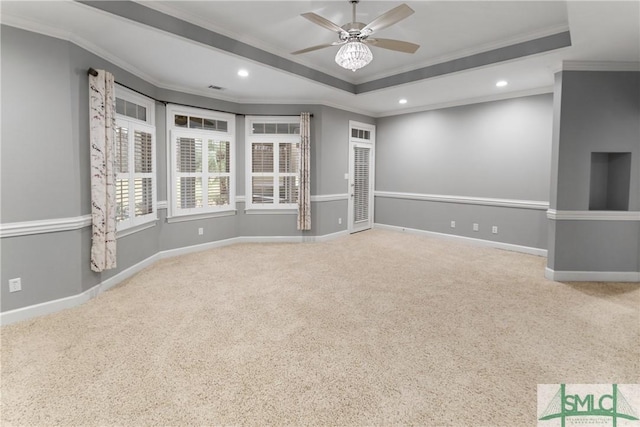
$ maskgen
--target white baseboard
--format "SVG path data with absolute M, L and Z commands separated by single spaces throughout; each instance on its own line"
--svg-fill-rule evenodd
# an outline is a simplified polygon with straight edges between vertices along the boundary
M 0 313 L 0 324 L 4 326 L 13 323 L 33 318 L 50 314 L 80 305 L 96 297 L 99 293 L 97 285 L 90 289 L 79 294 L 51 301 L 41 303 Z
M 343 230 L 337 232 L 325 235 L 320 236 L 316 236 L 314 240 L 312 241 L 319 242 L 323 242 L 335 239 L 344 236 L 349 235 L 349 231 L 347 230 Z
M 545 270 L 545 278 L 550 280 L 562 282 L 566 281 L 570 282 L 574 281 L 583 282 L 640 282 L 640 272 L 611 272 L 589 271 L 556 271 L 547 267 Z
M 153 264 L 159 260 L 239 243 L 291 243 L 314 242 L 324 242 L 348 234 L 346 230 L 320 236 L 246 236 L 238 237 L 175 249 L 164 250 L 153 255 L 124 270 L 81 293 L 74 295 L 0 313 L 0 325 L 6 325 L 57 312 L 78 306 L 96 297 L 100 294 L 113 287 Z
M 454 235 L 435 232 L 417 229 L 376 223 L 373 227 L 377 228 L 428 236 L 442 238 L 464 242 L 478 246 L 495 248 L 545 257 L 547 256 L 547 250 L 543 249 L 505 243 Z

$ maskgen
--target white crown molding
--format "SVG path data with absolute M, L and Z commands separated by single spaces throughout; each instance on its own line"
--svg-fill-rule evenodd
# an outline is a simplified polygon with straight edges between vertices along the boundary
M 340 237 L 349 233 L 345 230 L 321 236 L 248 236 L 238 237 L 186 247 L 161 251 L 124 270 L 81 293 L 66 297 L 0 313 L 0 325 L 5 325 L 57 312 L 66 309 L 78 306 L 88 301 L 162 259 L 240 243 L 285 243 L 322 242 Z
M 473 238 L 424 230 L 410 228 L 390 225 L 385 224 L 375 223 L 374 228 L 403 232 L 413 234 L 446 239 L 467 243 L 477 246 L 495 248 L 544 257 L 547 256 L 547 249 L 536 248 L 512 244 Z
M 423 105 L 418 107 L 409 108 L 380 113 L 374 115 L 375 118 L 389 117 L 394 116 L 442 109 L 447 108 L 470 105 L 488 102 L 498 101 L 537 95 L 553 93 L 553 86 L 545 86 L 543 87 L 534 88 L 519 91 L 499 93 L 478 97 L 461 99 L 447 102 Z
M 2 10 L 0 17 L 1 19 L 0 23 L 9 26 L 40 34 L 59 39 L 67 41 L 71 41 L 72 33 L 68 31 L 62 30 L 12 14 Z
M 431 58 L 420 63 L 391 70 L 381 73 L 356 81 L 355 84 L 360 84 L 423 68 L 444 63 L 495 50 L 553 35 L 564 32 L 569 31 L 569 24 L 562 24 L 530 32 L 525 34 L 521 34 L 510 38 L 495 42 L 486 43 L 475 47 L 459 50 L 455 52 Z
M 640 282 L 640 272 L 611 272 L 589 271 L 556 271 L 547 267 L 545 270 L 545 278 L 558 282 L 562 282 L 566 281 L 571 282 L 575 281 L 580 282 Z
M 271 98 L 267 99 L 261 98 L 243 98 L 236 102 L 243 104 L 251 104 L 274 105 L 316 105 L 338 109 L 375 118 L 375 114 L 371 111 L 365 110 L 331 102 L 317 99 L 281 99 Z M 334 90 L 330 86 L 324 86 L 328 90 Z M 319 84 L 319 83 L 312 81 L 310 82 Z M 350 94 L 353 96 L 358 96 L 356 95 Z M 248 112 L 247 115 L 251 115 Z
M 241 99 L 234 97 L 224 95 L 221 91 L 215 91 L 215 93 L 210 93 L 211 89 L 204 89 L 200 90 L 178 85 L 174 85 L 156 80 L 150 83 L 161 89 L 173 91 L 200 96 L 207 98 L 242 104 L 243 102 Z M 170 101 L 166 101 L 170 103 Z
M 21 236 L 48 233 L 75 230 L 92 225 L 92 219 L 91 215 L 84 215 L 84 216 L 31 221 L 7 223 L 0 224 L 0 238 L 4 238 Z
M 68 31 L 62 31 L 58 29 L 10 14 L 2 13 L 2 24 L 29 31 L 70 42 L 87 51 L 106 60 L 132 74 L 156 86 L 160 86 L 162 83 L 153 77 L 134 67 L 110 52 L 103 49 Z
M 547 212 L 547 218 L 553 220 L 580 220 L 603 221 L 640 221 L 640 211 L 573 211 L 549 209 Z
M 605 61 L 563 61 L 562 66 L 562 71 L 619 71 L 640 71 L 640 62 L 627 62 Z
M 550 203 L 543 201 L 537 201 L 506 199 L 476 197 L 424 194 L 418 193 L 387 192 L 389 191 L 374 191 L 375 197 L 379 197 L 403 199 L 414 200 L 439 202 L 478 205 L 538 210 L 547 210 Z

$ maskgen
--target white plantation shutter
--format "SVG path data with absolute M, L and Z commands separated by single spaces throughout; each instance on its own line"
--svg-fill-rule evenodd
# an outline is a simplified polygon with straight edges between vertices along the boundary
M 274 143 L 251 143 L 252 182 L 251 193 L 252 204 L 274 204 Z
M 300 166 L 300 117 L 255 117 L 248 117 L 246 122 L 247 138 L 247 151 L 250 155 L 247 160 L 247 209 L 276 209 L 280 208 L 291 209 L 297 208 L 300 188 L 299 170 Z
M 135 129 L 134 134 L 134 160 L 135 164 L 134 179 L 134 199 L 135 209 L 134 216 L 139 217 L 152 214 L 154 205 L 153 201 L 154 191 L 153 185 L 154 169 L 154 159 L 152 143 L 152 134 Z
M 123 230 L 127 228 L 145 223 L 156 219 L 155 178 L 155 129 L 151 126 L 118 118 L 116 122 L 116 138 L 115 142 L 116 164 L 116 217 L 118 230 Z
M 175 151 L 175 212 L 179 214 L 195 213 L 230 207 L 231 199 L 231 141 L 219 140 L 218 139 L 190 136 L 188 131 L 175 133 L 174 143 Z
M 252 173 L 256 174 L 261 173 L 265 173 L 269 174 L 274 172 L 274 143 L 252 143 Z
M 300 143 L 279 143 L 279 190 L 280 196 L 279 203 L 286 204 L 293 204 L 297 203 L 299 190 L 299 173 Z
M 207 205 L 211 207 L 229 205 L 230 201 L 230 182 L 231 178 L 230 169 L 231 144 L 230 141 L 219 141 L 210 139 L 208 142 L 208 162 L 207 191 Z
M 178 136 L 175 143 L 177 164 L 176 182 L 177 208 L 182 210 L 187 209 L 194 209 L 202 207 L 202 147 L 203 142 L 201 138 L 182 137 Z
M 362 147 L 354 147 L 355 164 L 354 171 L 354 222 L 367 221 L 369 218 L 369 186 L 370 150 L 371 149 Z
M 116 188 L 116 221 L 118 225 L 129 218 L 129 182 L 130 178 L 129 173 L 129 145 L 128 128 L 123 126 L 116 126 L 115 151 Z

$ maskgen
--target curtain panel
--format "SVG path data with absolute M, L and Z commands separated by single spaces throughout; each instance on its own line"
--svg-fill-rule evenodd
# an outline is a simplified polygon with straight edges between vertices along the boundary
M 99 272 L 116 267 L 116 204 L 115 181 L 115 84 L 113 75 L 103 70 L 97 70 L 97 76 L 89 75 L 90 142 L 92 225 L 91 267 L 93 271 Z
M 301 137 L 300 152 L 300 189 L 298 203 L 298 207 L 297 230 L 311 230 L 311 224 L 310 191 L 310 113 L 301 113 L 301 124 L 300 133 Z

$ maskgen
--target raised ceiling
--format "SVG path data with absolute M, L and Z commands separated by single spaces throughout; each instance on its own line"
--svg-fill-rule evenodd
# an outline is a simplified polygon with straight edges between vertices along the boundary
M 564 61 L 603 61 L 616 62 L 633 69 L 640 60 L 640 2 L 516 1 L 406 1 L 416 13 L 397 24 L 380 31 L 376 36 L 404 40 L 420 44 L 421 48 L 413 55 L 373 47 L 374 61 L 355 73 L 341 68 L 333 62 L 337 47 L 295 56 L 289 53 L 313 45 L 337 41 L 337 35 L 302 18 L 301 13 L 314 12 L 340 25 L 350 22 L 351 7 L 348 1 L 247 1 L 79 2 L 67 1 L 21 2 L 1 1 L 3 23 L 69 40 L 105 58 L 158 86 L 241 103 L 320 103 L 376 116 L 380 116 L 450 105 L 550 91 L 554 74 Z M 357 20 L 365 23 L 403 2 L 361 0 L 358 6 Z M 250 74 L 246 79 L 236 76 L 239 68 L 246 68 Z M 506 88 L 496 88 L 495 82 L 504 79 L 510 83 Z M 223 91 L 212 91 L 208 85 L 222 86 Z M 398 104 L 399 98 L 407 98 L 407 105 Z

